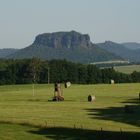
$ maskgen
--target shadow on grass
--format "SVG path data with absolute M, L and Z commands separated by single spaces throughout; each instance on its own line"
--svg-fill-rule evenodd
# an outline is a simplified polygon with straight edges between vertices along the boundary
M 55 140 L 130 140 L 134 139 L 135 140 L 139 140 L 140 138 L 140 133 L 134 132 L 136 133 L 128 132 L 119 132 L 103 131 L 89 130 L 69 128 L 55 127 L 57 128 L 46 128 L 42 129 L 44 128 L 37 130 L 39 131 L 30 131 L 30 133 L 44 136 L 47 138 L 49 138 Z
M 140 105 L 140 99 L 136 98 L 132 98 L 134 99 L 128 99 L 127 101 L 121 102 L 124 103 L 131 104 Z
M 113 131 L 95 130 L 91 130 L 76 128 L 57 127 L 50 127 L 34 126 L 29 124 L 23 123 L 25 124 L 20 124 L 4 122 L 0 122 L 0 125 L 5 124 L 9 124 L 10 126 L 11 124 L 10 129 L 13 129 L 13 133 L 18 133 L 18 132 L 19 127 L 16 128 L 18 129 L 14 129 L 17 127 L 11 127 L 14 125 L 18 125 L 22 127 L 21 129 L 23 128 L 24 133 L 27 133 L 40 136 L 46 138 L 46 139 L 59 140 L 140 140 L 140 133 L 136 132 L 126 132 L 121 131 L 117 132 Z M 5 131 L 8 131 L 5 129 L 4 127 Z M 9 131 L 9 126 L 8 129 Z M 20 139 L 20 134 L 19 137 Z M 18 131 L 16 132 L 14 131 Z
M 140 127 L 140 100 L 138 99 L 130 99 L 124 102 L 122 103 L 124 103 L 124 107 L 110 107 L 106 108 L 90 109 L 85 109 L 88 111 L 88 115 L 90 115 L 92 119 L 93 118 L 105 120 L 108 120 L 120 122 L 128 124 L 138 126 L 136 127 Z M 129 107 L 128 109 L 125 107 Z M 130 112 L 129 110 L 130 108 Z

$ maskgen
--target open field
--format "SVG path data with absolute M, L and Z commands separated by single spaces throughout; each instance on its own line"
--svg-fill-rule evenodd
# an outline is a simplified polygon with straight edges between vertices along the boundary
M 116 71 L 118 71 L 124 73 L 130 74 L 131 73 L 134 71 L 140 72 L 140 65 L 130 65 L 128 66 L 116 66 L 114 67 Z
M 95 140 L 100 139 L 116 140 L 122 138 L 130 140 L 133 138 L 136 140 L 140 139 L 140 103 L 138 99 L 138 95 L 140 91 L 140 84 L 119 84 L 109 85 L 73 85 L 67 89 L 63 88 L 65 100 L 64 102 L 57 102 L 47 101 L 52 99 L 53 93 L 53 85 L 35 85 L 35 94 L 33 97 L 32 90 L 32 85 L 0 86 L 0 140 L 19 140 L 26 139 L 30 140 L 67 139 L 90 139 L 94 138 Z M 134 112 L 132 113 L 125 113 L 124 108 L 125 105 L 132 105 Z M 95 95 L 96 99 L 95 102 L 87 102 L 87 96 L 90 94 Z

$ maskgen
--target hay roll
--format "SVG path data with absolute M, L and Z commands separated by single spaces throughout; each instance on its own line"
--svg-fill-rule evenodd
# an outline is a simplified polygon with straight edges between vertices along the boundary
M 88 96 L 88 101 L 91 102 L 95 100 L 95 96 L 91 95 Z

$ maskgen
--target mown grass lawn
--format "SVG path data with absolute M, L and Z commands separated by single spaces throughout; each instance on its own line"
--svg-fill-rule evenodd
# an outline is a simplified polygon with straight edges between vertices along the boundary
M 66 89 L 62 85 L 65 102 L 54 102 L 50 101 L 53 96 L 53 85 L 35 85 L 35 94 L 33 97 L 32 89 L 32 85 L 18 85 L 0 86 L 0 139 L 5 140 L 16 140 L 28 138 L 30 140 L 43 139 L 92 139 L 95 135 L 95 139 L 101 139 L 100 133 L 106 131 L 105 137 L 112 140 L 116 139 L 120 137 L 121 132 L 130 139 L 135 136 L 135 140 L 140 138 L 140 109 L 138 97 L 140 90 L 140 83 L 136 84 L 117 84 L 111 85 L 107 84 L 103 85 L 73 85 Z M 131 105 L 133 109 L 134 113 L 125 113 L 124 106 L 126 105 Z M 87 98 L 89 94 L 97 96 L 95 102 L 88 102 Z
M 124 73 L 129 74 L 135 71 L 140 72 L 140 65 L 130 65 L 126 66 L 116 66 L 114 67 L 116 71 L 118 71 Z

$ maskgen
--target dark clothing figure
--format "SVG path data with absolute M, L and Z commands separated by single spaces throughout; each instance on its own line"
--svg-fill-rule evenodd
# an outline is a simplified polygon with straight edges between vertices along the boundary
M 57 92 L 58 91 L 57 87 L 57 83 L 55 83 L 54 86 L 54 91 Z

